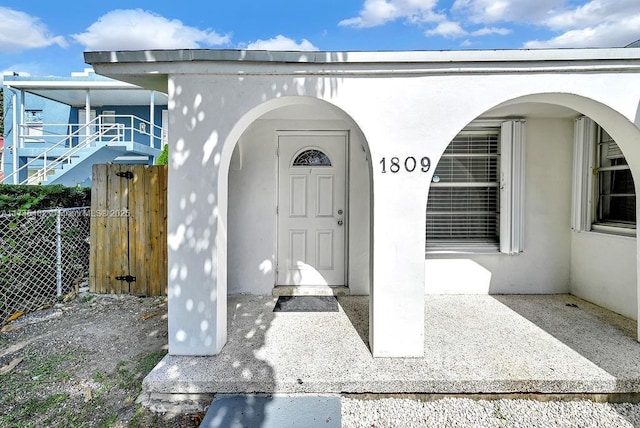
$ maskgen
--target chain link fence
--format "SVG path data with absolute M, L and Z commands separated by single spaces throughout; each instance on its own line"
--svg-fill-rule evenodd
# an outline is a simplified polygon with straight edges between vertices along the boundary
M 5 323 L 8 317 L 17 312 L 28 312 L 54 302 L 59 298 L 74 290 L 84 278 L 88 277 L 89 265 L 90 221 L 90 207 L 16 213 L 0 214 L 0 325 Z

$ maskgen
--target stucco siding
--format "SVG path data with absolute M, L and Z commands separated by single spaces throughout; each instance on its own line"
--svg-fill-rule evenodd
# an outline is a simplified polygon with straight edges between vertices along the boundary
M 285 106 L 322 105 L 333 113 L 341 109 L 346 123 L 362 132 L 366 142 L 371 188 L 370 208 L 360 206 L 360 213 L 370 213 L 373 224 L 358 224 L 358 231 L 370 230 L 366 243 L 350 235 L 350 276 L 371 272 L 372 276 L 359 278 L 363 288 L 371 288 L 369 337 L 374 357 L 422 356 L 424 340 L 424 293 L 451 292 L 514 293 L 561 293 L 570 291 L 572 244 L 570 225 L 573 125 L 571 118 L 540 119 L 527 117 L 524 253 L 514 256 L 486 255 L 428 258 L 424 255 L 427 193 L 433 172 L 385 172 L 380 164 L 385 159 L 429 156 L 435 165 L 448 143 L 465 125 L 496 107 L 504 109 L 523 103 L 561 106 L 590 117 L 607 129 L 625 153 L 633 172 L 640 170 L 640 147 L 637 143 L 638 97 L 636 72 L 620 73 L 616 63 L 604 70 L 597 64 L 580 64 L 577 68 L 563 62 L 524 64 L 497 63 L 486 67 L 478 63 L 451 64 L 447 71 L 429 64 L 372 63 L 357 69 L 334 70 L 330 67 L 288 63 L 256 64 L 252 74 L 246 72 L 252 64 L 211 64 L 180 61 L 178 69 L 169 70 L 170 117 L 169 232 L 169 329 L 171 353 L 192 355 L 217 354 L 226 339 L 226 300 L 228 291 L 268 293 L 274 282 L 263 261 L 274 260 L 274 195 L 264 189 L 274 189 L 275 169 L 272 155 L 261 159 L 270 171 L 254 171 L 242 178 L 233 169 L 233 146 L 240 141 L 244 166 L 252 163 L 246 156 L 263 133 L 248 129 L 274 110 Z M 368 258 L 364 251 L 355 252 L 353 244 L 369 250 L 370 261 L 353 270 L 354 261 Z M 154 72 L 173 64 L 153 63 Z M 352 202 L 362 189 L 351 188 Z M 260 228 L 262 242 L 255 237 L 256 228 Z
M 570 256 L 571 252 L 570 217 L 573 122 L 569 119 L 528 119 L 526 127 L 525 213 L 524 220 L 524 252 L 514 256 L 499 254 L 429 255 L 425 262 L 426 292 L 430 294 L 480 294 L 521 293 L 528 294 L 551 293 L 565 293 L 569 291 Z
M 571 233 L 572 252 L 571 267 L 571 293 L 579 297 L 631 318 L 637 319 L 637 303 L 636 238 L 618 236 L 592 232 Z
M 242 135 L 232 157 L 229 172 L 229 193 L 228 288 L 229 294 L 271 294 L 275 281 L 276 245 L 276 198 L 277 194 L 276 151 L 278 130 L 348 130 L 350 135 L 349 170 L 349 210 L 348 281 L 351 294 L 368 294 L 370 286 L 369 271 L 370 255 L 369 244 L 369 171 L 362 140 L 357 131 L 344 121 L 296 119 L 291 120 L 263 119 L 254 122 Z M 315 117 L 321 117 L 327 114 L 315 109 Z M 270 116 L 280 115 L 276 112 Z

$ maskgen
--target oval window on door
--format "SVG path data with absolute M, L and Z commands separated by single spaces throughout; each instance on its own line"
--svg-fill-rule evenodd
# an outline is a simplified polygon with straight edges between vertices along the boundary
M 323 152 L 317 149 L 308 149 L 303 151 L 296 156 L 293 161 L 292 166 L 313 167 L 331 167 L 332 165 L 330 158 Z

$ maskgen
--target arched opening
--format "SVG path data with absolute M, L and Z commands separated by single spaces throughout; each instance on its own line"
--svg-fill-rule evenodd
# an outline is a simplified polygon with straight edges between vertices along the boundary
M 426 257 L 425 268 L 428 273 L 427 294 L 465 293 L 484 294 L 548 294 L 569 293 L 637 320 L 637 249 L 635 230 L 637 202 L 632 177 L 639 177 L 637 141 L 640 133 L 631 122 L 613 109 L 593 100 L 570 94 L 533 94 L 504 102 L 474 119 L 449 144 L 436 168 L 427 206 Z M 519 132 L 514 132 L 514 124 L 521 124 Z
M 371 164 L 368 146 L 363 134 L 348 114 L 327 102 L 308 97 L 284 97 L 263 103 L 245 115 L 232 131 L 224 146 L 221 159 L 219 194 L 227 197 L 220 200 L 222 221 L 226 226 L 226 293 L 231 294 L 247 294 L 272 295 L 275 286 L 289 285 L 310 286 L 335 286 L 353 295 L 369 294 L 371 279 L 371 237 Z M 287 166 L 297 178 L 302 170 L 306 190 L 315 192 L 304 208 L 314 212 L 311 217 L 324 217 L 325 224 L 332 225 L 334 233 L 327 232 L 327 226 L 321 226 L 321 233 L 314 230 L 306 235 L 319 235 L 318 240 L 305 243 L 309 259 L 320 260 L 320 267 L 310 264 L 317 275 L 308 275 L 304 281 L 286 283 L 283 243 L 287 241 L 277 232 L 282 229 L 282 213 L 297 209 L 294 205 L 282 208 L 286 182 L 278 165 Z M 344 169 L 342 182 L 329 176 L 327 172 L 336 166 L 333 152 L 326 151 L 331 165 L 305 165 L 310 161 L 323 161 L 317 155 L 327 139 L 343 141 L 344 151 L 341 155 Z M 317 201 L 323 201 L 324 194 L 340 186 L 343 193 L 344 206 L 331 202 L 321 206 L 312 205 Z M 336 275 L 342 280 L 330 282 L 324 268 L 340 261 L 344 263 L 343 272 Z M 289 154 L 281 153 L 286 138 L 304 141 Z M 338 250 L 331 260 L 327 261 L 327 252 L 320 252 L 327 241 L 330 248 L 342 247 L 342 255 Z M 343 241 L 338 241 L 334 235 L 343 232 Z M 320 186 L 314 191 L 310 186 L 312 181 Z M 318 247 L 318 254 L 311 253 Z

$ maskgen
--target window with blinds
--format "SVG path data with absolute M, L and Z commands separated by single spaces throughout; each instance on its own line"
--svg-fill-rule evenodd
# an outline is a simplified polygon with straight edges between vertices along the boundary
M 636 202 L 635 187 L 629 166 L 621 149 L 611 136 L 589 117 L 580 117 L 575 120 L 572 219 L 572 230 L 577 231 L 593 231 L 632 236 L 636 235 Z
M 631 172 L 624 155 L 614 140 L 602 128 L 598 128 L 598 137 L 596 149 L 596 190 L 597 194 L 594 221 L 594 227 L 599 224 L 634 229 L 636 225 L 636 203 L 635 188 Z
M 479 130 L 464 131 L 454 138 L 445 151 L 436 168 L 431 184 L 427 207 L 426 228 L 427 249 L 455 248 L 457 244 L 466 248 L 475 246 L 499 248 L 500 214 L 499 185 L 500 147 L 500 128 Z

